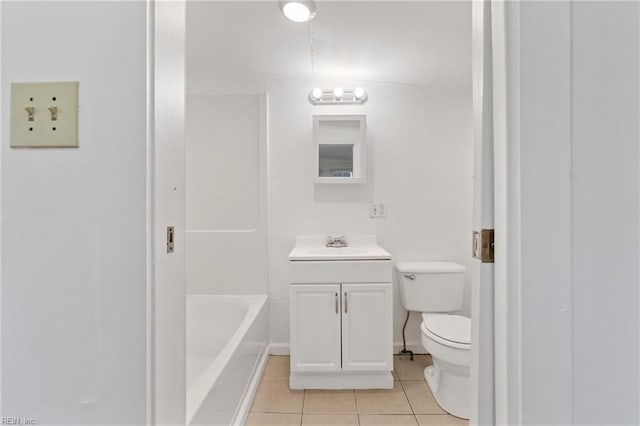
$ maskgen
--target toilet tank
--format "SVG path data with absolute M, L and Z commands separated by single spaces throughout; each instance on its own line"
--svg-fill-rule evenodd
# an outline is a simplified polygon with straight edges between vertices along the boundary
M 396 264 L 400 289 L 401 303 L 404 308 L 411 311 L 426 312 L 449 312 L 461 310 L 463 306 L 464 282 L 465 266 L 450 262 L 419 261 L 417 262 L 400 262 Z

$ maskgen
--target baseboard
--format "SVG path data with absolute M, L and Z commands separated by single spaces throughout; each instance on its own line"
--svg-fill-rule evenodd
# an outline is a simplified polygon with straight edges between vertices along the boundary
M 269 346 L 270 354 L 273 355 L 286 355 L 286 356 L 290 355 L 290 347 L 289 343 L 277 343 L 271 342 Z
M 407 346 L 407 350 L 413 351 L 414 354 L 428 354 L 428 353 L 422 345 L 421 342 L 408 342 L 406 346 Z M 402 349 L 403 349 L 403 345 L 402 342 L 395 342 L 394 345 L 394 354 L 399 354 Z
M 244 425 L 255 397 L 256 392 L 265 369 L 270 355 L 270 345 L 267 344 L 256 365 L 251 379 L 245 391 L 242 401 L 237 410 L 231 425 Z
M 290 347 L 288 343 L 276 343 L 272 342 L 269 346 L 270 354 L 273 355 L 286 356 L 290 355 Z M 411 342 L 407 344 L 407 349 L 412 351 L 416 354 L 429 354 L 425 349 L 420 342 Z M 403 346 L 404 345 L 400 342 L 395 342 L 393 348 L 393 353 L 398 355 Z
M 390 371 L 358 372 L 348 372 L 341 371 L 337 372 L 307 373 L 290 373 L 290 389 L 315 389 L 334 390 L 357 389 L 392 389 L 394 386 L 394 380 Z

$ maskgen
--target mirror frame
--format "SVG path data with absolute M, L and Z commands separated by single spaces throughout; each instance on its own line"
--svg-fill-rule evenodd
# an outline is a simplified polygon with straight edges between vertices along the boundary
M 362 114 L 349 114 L 347 115 L 313 115 L 313 182 L 320 183 L 357 184 L 366 182 L 366 168 L 367 164 L 366 155 L 366 115 Z M 320 145 L 353 145 L 353 177 L 322 177 L 318 176 L 320 160 Z M 339 136 L 326 139 L 322 136 L 320 131 L 323 122 L 334 122 L 336 121 L 345 121 L 357 123 L 359 131 L 354 140 L 353 136 L 347 135 L 343 138 Z

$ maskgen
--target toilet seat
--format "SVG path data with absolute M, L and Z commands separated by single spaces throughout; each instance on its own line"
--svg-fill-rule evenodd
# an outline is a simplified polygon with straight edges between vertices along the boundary
M 460 315 L 438 314 L 431 314 L 423 313 L 423 320 L 421 326 L 421 331 L 437 342 L 450 347 L 467 350 L 470 350 L 471 342 L 471 322 L 469 318 Z

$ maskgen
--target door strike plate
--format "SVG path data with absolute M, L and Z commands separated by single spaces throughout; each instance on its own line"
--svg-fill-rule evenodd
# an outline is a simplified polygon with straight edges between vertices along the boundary
M 473 243 L 472 254 L 473 258 L 479 259 L 483 263 L 494 263 L 494 229 L 484 229 L 479 232 L 474 230 L 473 234 Z
M 168 226 L 167 229 L 167 240 L 166 238 L 167 253 L 173 253 L 174 251 L 174 227 L 172 226 Z

